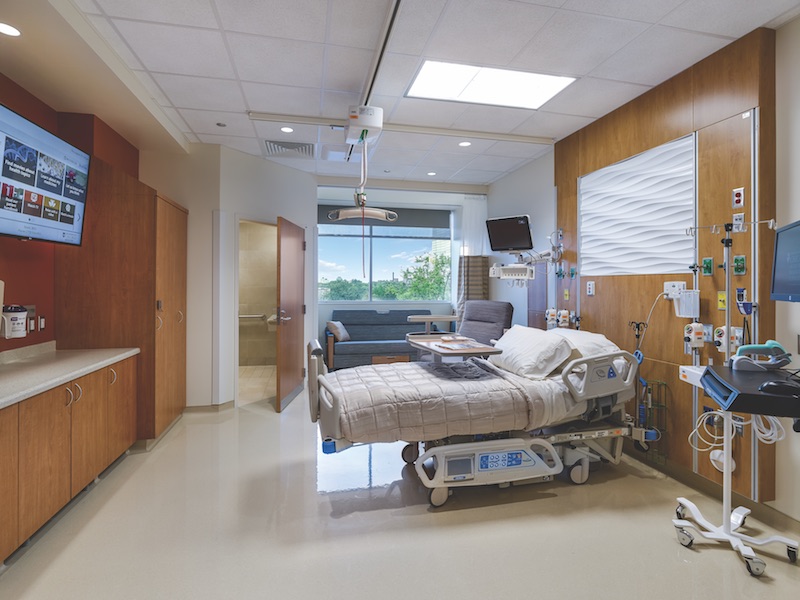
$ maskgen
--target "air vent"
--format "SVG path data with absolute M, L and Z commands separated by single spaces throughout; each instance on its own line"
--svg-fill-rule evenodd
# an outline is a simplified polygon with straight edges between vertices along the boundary
M 282 156 L 287 157 L 314 158 L 314 144 L 308 143 L 297 143 L 278 141 L 265 140 L 266 154 L 269 157 L 273 157 Z

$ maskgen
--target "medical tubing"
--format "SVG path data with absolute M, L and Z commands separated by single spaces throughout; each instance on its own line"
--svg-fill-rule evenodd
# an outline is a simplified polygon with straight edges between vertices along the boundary
M 706 452 L 723 445 L 724 433 L 719 434 L 715 431 L 718 427 L 714 424 L 714 431 L 709 430 L 709 421 L 714 421 L 718 418 L 724 417 L 724 412 L 720 410 L 703 412 L 697 419 L 695 429 L 688 435 L 688 440 L 691 447 L 701 452 Z M 768 445 L 773 444 L 785 438 L 785 429 L 778 418 L 766 415 L 753 415 L 751 419 L 737 423 L 732 423 L 730 435 L 731 439 L 735 436 L 737 425 L 752 425 L 753 430 L 759 441 Z M 695 445 L 693 438 L 695 437 L 706 446 Z
M 652 314 L 656 305 L 658 301 L 661 297 L 666 296 L 666 292 L 661 292 L 656 298 L 651 308 L 647 318 L 645 322 L 645 326 L 636 348 L 638 350 L 642 347 Z

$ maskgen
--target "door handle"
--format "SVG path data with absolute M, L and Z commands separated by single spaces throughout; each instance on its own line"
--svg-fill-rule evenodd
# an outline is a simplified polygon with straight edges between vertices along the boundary
M 76 403 L 82 399 L 83 394 L 83 390 L 81 386 L 76 382 L 75 381 L 74 386 L 78 389 L 79 393 L 78 397 L 75 400 Z
M 156 315 L 156 317 L 158 321 L 158 325 L 156 329 L 156 331 L 160 330 L 163 326 L 163 320 L 160 316 Z
M 117 379 L 117 373 L 113 367 L 110 367 L 110 370 L 113 376 L 113 378 L 111 382 L 110 381 L 110 385 L 114 385 L 116 383 Z
M 69 394 L 69 402 L 65 405 L 68 409 L 74 401 L 75 397 L 73 392 L 70 386 L 66 386 L 66 390 Z

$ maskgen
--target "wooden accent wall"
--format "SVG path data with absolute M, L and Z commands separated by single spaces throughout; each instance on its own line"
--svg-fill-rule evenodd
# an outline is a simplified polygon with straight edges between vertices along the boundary
M 698 226 L 732 222 L 731 189 L 746 187 L 746 220 L 769 219 L 775 217 L 775 31 L 762 28 L 753 32 L 555 145 L 555 180 L 558 191 L 558 226 L 564 230 L 565 260 L 570 268 L 578 265 L 578 178 L 677 138 L 697 131 L 698 155 Z M 694 457 L 686 438 L 694 426 L 692 387 L 678 379 L 678 365 L 691 363 L 691 357 L 683 353 L 682 330 L 688 320 L 675 317 L 671 302 L 661 299 L 655 306 L 642 348 L 646 357 L 640 372 L 646 379 L 664 382 L 667 411 L 664 437 L 658 444 L 670 467 L 692 470 Z M 633 351 L 637 342 L 628 322 L 645 320 L 665 281 L 681 280 L 694 287 L 689 264 L 685 274 L 593 277 L 597 295 L 588 297 L 580 277 L 558 281 L 557 307 L 575 310 L 579 293 L 582 328 L 604 333 L 622 347 Z M 759 311 L 758 334 L 761 341 L 775 337 L 774 303 L 768 300 L 773 233 L 765 227 L 757 227 L 758 268 L 754 279 L 753 230 L 735 236 L 732 254 L 747 256 L 747 275 L 733 278 L 732 287 L 747 287 L 750 300 L 758 292 Z M 735 441 L 734 452 L 737 468 L 732 482 L 736 493 L 763 501 L 774 499 L 774 447 L 758 444 L 758 490 L 751 489 L 750 427 Z M 717 310 L 717 290 L 724 290 L 724 270 L 718 268 L 712 277 L 700 277 L 701 322 L 724 325 L 724 311 Z M 698 260 L 711 255 L 717 264 L 722 263 L 721 235 L 698 233 Z M 759 119 L 757 184 L 751 180 L 751 127 L 757 106 Z M 705 455 L 700 456 L 698 473 L 721 483 L 721 475 L 710 466 Z M 707 344 L 701 353 L 701 364 L 721 362 L 724 356 Z M 700 394 L 699 409 L 714 402 Z M 752 214 L 754 190 L 758 196 L 758 214 Z M 740 327 L 742 318 L 734 311 L 731 323 Z
M 134 178 L 138 178 L 139 164 L 139 156 L 138 149 L 128 142 L 95 115 L 70 113 L 59 113 L 58 118 L 59 135 L 75 146 L 117 168 Z

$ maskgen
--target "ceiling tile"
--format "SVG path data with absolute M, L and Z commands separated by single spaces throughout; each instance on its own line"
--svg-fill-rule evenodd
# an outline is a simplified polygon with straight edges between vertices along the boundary
M 414 98 L 404 98 L 399 101 L 390 115 L 384 114 L 384 120 L 398 124 L 411 124 L 430 127 L 451 127 L 460 114 L 464 112 L 467 106 L 460 103 L 429 100 Z
M 381 148 L 404 149 L 429 150 L 437 146 L 439 137 L 432 135 L 423 135 L 414 133 L 396 132 L 384 130 L 381 135 L 380 142 Z
M 276 141 L 281 141 L 303 143 L 318 143 L 320 138 L 319 133 L 320 127 L 313 125 L 292 124 L 288 122 L 256 121 L 252 121 L 256 131 L 256 135 L 260 138 Z M 295 130 L 291 133 L 284 133 L 279 129 L 287 125 L 291 126 Z
M 681 28 L 737 38 L 772 20 L 797 6 L 796 0 L 687 0 L 662 20 L 660 24 Z
M 114 25 L 139 59 L 148 70 L 156 72 L 224 78 L 233 78 L 234 74 L 229 57 L 220 32 L 200 29 L 120 20 L 112 20 Z
M 387 52 L 411 55 L 418 55 L 422 53 L 431 34 L 446 5 L 448 0 L 403 0 L 400 5 L 398 16 L 394 24 L 387 48 Z
M 131 19 L 161 23 L 212 28 L 218 28 L 218 23 L 213 11 L 210 0 L 164 0 L 156 2 L 121 0 L 96 0 L 103 10 L 105 14 L 111 17 Z
M 530 159 L 524 158 L 517 158 L 483 155 L 474 158 L 467 166 L 467 168 L 491 171 L 495 171 L 506 172 L 515 170 Z
M 503 177 L 506 173 L 502 171 L 488 171 L 473 169 L 462 169 L 452 178 L 457 180 L 458 183 L 476 185 L 487 185 Z
M 563 5 L 564 9 L 649 23 L 656 23 L 676 7 L 686 0 L 616 0 L 612 1 L 584 0 L 568 0 Z
M 451 126 L 455 129 L 486 132 L 509 133 L 529 118 L 531 111 L 526 109 L 521 109 L 495 106 L 466 104 L 465 108 Z
M 293 87 L 249 82 L 243 82 L 242 87 L 249 109 L 254 111 L 290 115 L 302 115 L 319 116 L 321 103 L 320 92 L 312 88 Z
M 101 14 L 101 11 L 97 3 L 93 0 L 73 0 L 76 7 L 83 13 L 92 15 Z
M 367 2 L 360 0 L 329 0 L 328 27 L 326 41 L 331 44 L 366 49 L 376 52 L 381 41 L 381 36 L 388 18 L 392 2 L 388 0 L 371 0 Z
M 240 137 L 220 135 L 199 134 L 198 138 L 202 143 L 223 145 L 248 154 L 259 156 L 263 155 L 263 149 L 256 139 L 251 137 Z
M 634 41 L 590 73 L 592 77 L 603 78 L 655 86 L 691 66 L 703 58 L 729 44 L 729 40 L 712 36 L 655 25 L 647 34 Z
M 427 58 L 481 65 L 505 66 L 519 53 L 533 36 L 554 14 L 554 9 L 507 0 L 460 0 L 456 2 L 450 2 L 424 51 Z
M 194 133 L 227 136 L 246 136 L 253 137 L 255 131 L 253 123 L 244 112 L 228 112 L 182 109 L 178 111 L 181 117 Z M 226 127 L 220 127 L 216 123 L 224 123 Z
M 489 155 L 504 157 L 512 157 L 529 159 L 539 155 L 544 149 L 545 151 L 553 147 L 549 145 L 504 141 L 498 141 L 487 149 L 486 154 Z
M 158 104 L 162 106 L 168 106 L 172 104 L 171 100 L 167 97 L 163 91 L 148 72 L 138 70 L 133 73 L 146 89 L 152 99 Z
M 587 74 L 594 68 L 645 31 L 648 25 L 641 23 L 572 12 L 558 12 L 538 33 L 524 49 L 512 62 L 510 66 L 528 71 L 573 76 L 581 76 Z
M 217 110 L 230 112 L 245 111 L 245 103 L 238 85 L 234 81 L 166 74 L 154 74 L 153 78 L 169 99 L 172 105 L 177 108 L 191 108 L 207 110 Z
M 417 165 L 428 155 L 428 151 L 424 149 L 404 148 L 388 148 L 378 145 L 372 154 L 369 164 L 378 165 Z
M 320 87 L 322 83 L 323 57 L 325 52 L 323 44 L 301 41 L 233 33 L 227 37 L 237 74 L 244 81 L 267 83 L 290 86 Z
M 129 69 L 136 70 L 142 70 L 145 68 L 131 50 L 127 43 L 122 39 L 117 31 L 110 22 L 110 21 L 102 17 L 89 16 L 89 21 L 101 37 L 105 39 L 116 53 L 125 63 Z
M 356 93 L 352 93 L 329 91 L 323 91 L 322 98 L 322 106 L 321 115 L 328 118 L 331 118 L 333 122 L 338 123 L 345 124 L 349 117 L 349 107 L 352 105 L 359 105 L 360 101 L 360 95 Z
M 224 28 L 233 31 L 290 39 L 318 42 L 326 38 L 326 21 L 328 10 L 328 3 L 321 0 L 272 0 L 268 2 L 248 0 L 214 0 Z
M 591 123 L 593 119 L 589 117 L 559 114 L 538 110 L 530 118 L 512 132 L 513 134 L 547 137 L 556 140 L 562 139 Z
M 591 78 L 581 78 L 572 84 L 543 106 L 544 111 L 598 118 L 651 89 L 646 86 Z
M 421 64 L 420 59 L 416 56 L 389 53 L 383 57 L 380 69 L 377 75 L 373 91 L 374 95 L 379 95 L 399 97 L 406 93 Z
M 373 53 L 362 49 L 337 46 L 331 46 L 325 51 L 323 86 L 326 90 L 340 91 L 360 94 L 364 91 L 373 59 Z

